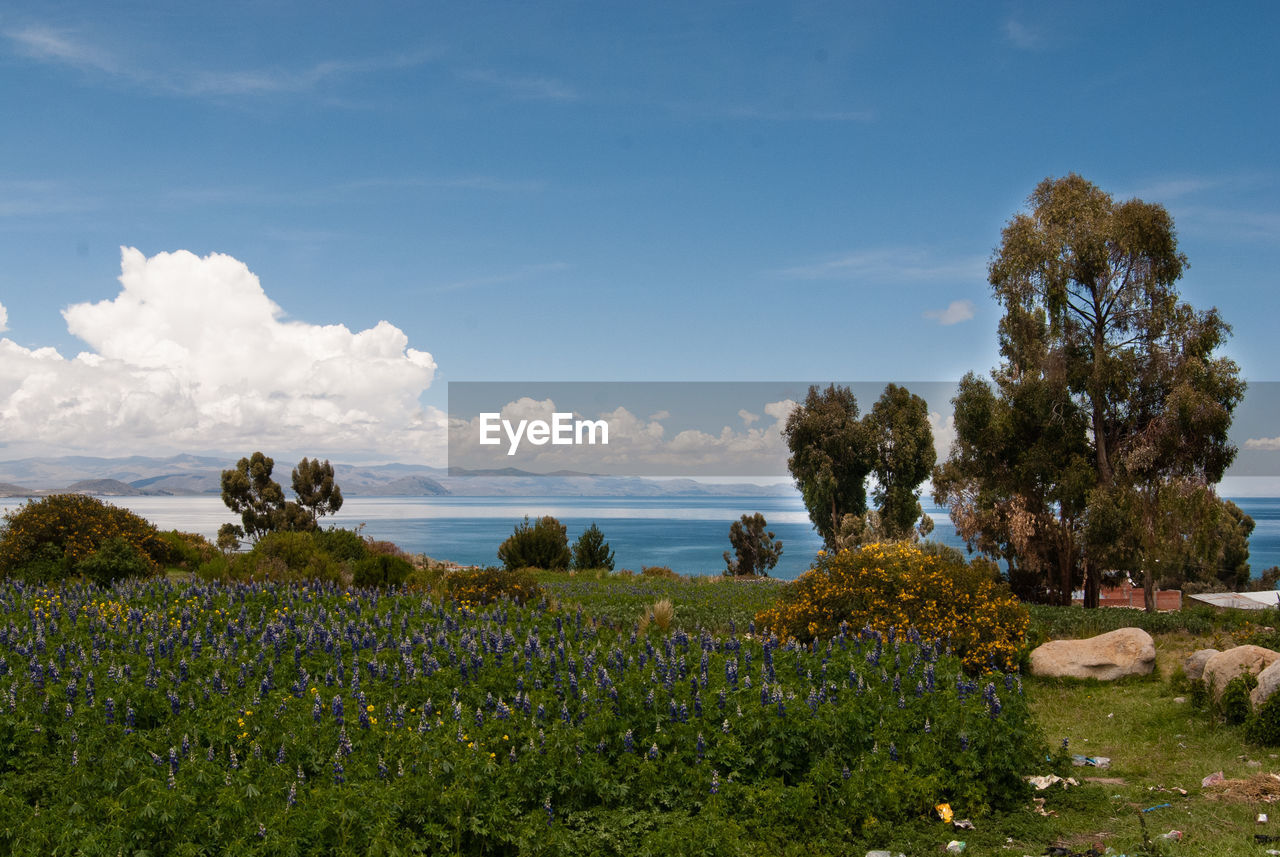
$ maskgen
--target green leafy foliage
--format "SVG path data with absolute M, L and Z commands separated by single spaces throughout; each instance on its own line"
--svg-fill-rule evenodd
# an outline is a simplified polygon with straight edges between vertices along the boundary
M 1252 742 L 1270 747 L 1280 746 L 1280 694 L 1272 692 L 1254 712 L 1252 717 L 1247 721 L 1246 736 Z
M 531 524 L 526 515 L 522 523 L 517 525 L 512 535 L 506 539 L 498 549 L 498 558 L 508 570 L 530 568 L 561 570 L 569 568 L 572 557 L 568 543 L 566 527 L 552 516 L 545 516 Z
M 1247 671 L 1229 680 L 1223 689 L 1217 703 L 1218 714 L 1227 724 L 1240 725 L 1248 720 L 1252 710 L 1250 695 L 1253 688 L 1257 686 L 1257 678 Z
M 113 536 L 102 543 L 93 553 L 76 565 L 76 572 L 100 586 L 108 586 L 117 581 L 132 577 L 143 577 L 155 572 L 156 568 L 155 564 L 142 554 L 127 540 L 119 536 Z
M 404 557 L 388 554 L 375 554 L 355 562 L 353 569 L 353 585 L 358 586 L 374 586 L 386 588 L 404 583 L 414 571 L 413 565 Z
M 594 522 L 581 535 L 572 546 L 572 567 L 579 570 L 598 569 L 613 570 L 615 565 L 614 554 L 605 540 L 602 532 Z

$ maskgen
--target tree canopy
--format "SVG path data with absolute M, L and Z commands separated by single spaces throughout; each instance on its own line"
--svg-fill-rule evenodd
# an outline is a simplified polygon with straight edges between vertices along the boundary
M 1004 314 L 998 329 L 1002 364 L 993 372 L 994 390 L 972 375 L 966 378 L 955 401 L 958 440 L 949 459 L 934 475 L 935 500 L 949 504 L 962 534 L 971 544 L 1010 560 L 1011 569 L 1038 576 L 1053 600 L 1065 601 L 1081 577 L 1094 604 L 1102 570 L 1142 570 L 1150 591 L 1156 550 L 1169 548 L 1163 529 L 1171 512 L 1195 494 L 1220 512 L 1224 509 L 1212 489 L 1236 454 L 1227 437 L 1233 411 L 1245 392 L 1236 364 L 1216 353 L 1231 330 L 1214 309 L 1200 311 L 1181 300 L 1175 286 L 1189 262 L 1178 247 L 1172 218 L 1162 206 L 1135 199 L 1120 202 L 1078 175 L 1042 181 L 1028 198 L 1029 209 L 1008 222 L 989 268 L 989 280 Z

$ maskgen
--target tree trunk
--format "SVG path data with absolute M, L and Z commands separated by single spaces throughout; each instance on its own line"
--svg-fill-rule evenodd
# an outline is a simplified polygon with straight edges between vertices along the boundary
M 1089 609 L 1097 609 L 1100 605 L 1100 571 L 1093 562 L 1086 561 L 1084 565 L 1085 578 L 1084 583 L 1084 608 Z

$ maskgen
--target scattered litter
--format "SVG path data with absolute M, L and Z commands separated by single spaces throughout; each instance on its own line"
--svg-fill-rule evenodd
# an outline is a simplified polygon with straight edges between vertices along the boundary
M 959 854 L 965 850 L 966 844 L 964 841 L 953 840 L 948 843 L 945 849 L 947 853 Z
M 953 818 L 953 811 L 949 804 L 950 803 L 940 803 L 935 807 L 940 819 L 944 823 L 950 823 Z
M 1255 842 L 1262 844 L 1280 841 L 1280 835 L 1266 834 L 1255 834 L 1254 836 Z
M 969 830 L 974 830 L 975 827 L 971 820 L 967 819 L 954 820 L 953 824 L 956 829 Z
M 1064 789 L 1070 786 L 1078 786 L 1079 782 L 1072 777 L 1066 778 L 1065 779 L 1057 775 L 1051 774 L 1050 775 L 1034 776 L 1030 776 L 1026 778 L 1037 790 L 1043 790 L 1057 783 L 1062 783 Z
M 1243 779 L 1219 780 L 1212 783 L 1205 795 L 1211 798 L 1269 803 L 1280 801 L 1280 778 L 1274 774 L 1256 773 Z
M 1158 809 L 1167 808 L 1171 807 L 1171 803 L 1164 803 L 1160 804 L 1141 810 L 1145 813 L 1153 811 Z
M 1217 771 L 1207 776 L 1202 779 L 1202 787 L 1208 787 L 1215 784 L 1221 783 L 1225 781 L 1224 773 L 1221 771 Z
M 904 855 L 900 853 L 896 855 L 887 850 L 873 850 L 866 853 L 866 857 L 904 857 Z
M 1186 703 L 1186 698 L 1181 696 L 1173 698 L 1173 702 L 1177 704 L 1182 704 Z
M 1105 769 L 1110 767 L 1110 758 L 1101 756 L 1095 757 L 1091 757 L 1077 754 L 1073 755 L 1072 764 L 1078 767 L 1091 766 Z
M 1046 810 L 1044 806 L 1045 802 L 1045 798 L 1033 798 L 1034 811 L 1043 816 L 1048 817 L 1056 816 L 1057 815 L 1056 811 L 1050 810 Z
M 1262 824 L 1267 823 L 1268 817 L 1266 813 L 1259 813 L 1257 816 L 1257 823 Z
M 1174 841 L 1180 841 L 1183 837 L 1183 832 L 1175 829 L 1176 830 L 1171 830 L 1166 833 L 1159 836 L 1160 839 Z

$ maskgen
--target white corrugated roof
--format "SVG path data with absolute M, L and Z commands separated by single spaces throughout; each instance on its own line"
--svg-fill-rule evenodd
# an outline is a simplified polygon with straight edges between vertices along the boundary
M 1186 596 L 1191 600 L 1211 605 L 1215 607 L 1258 610 L 1277 606 L 1280 602 L 1280 590 L 1237 593 L 1204 593 Z

